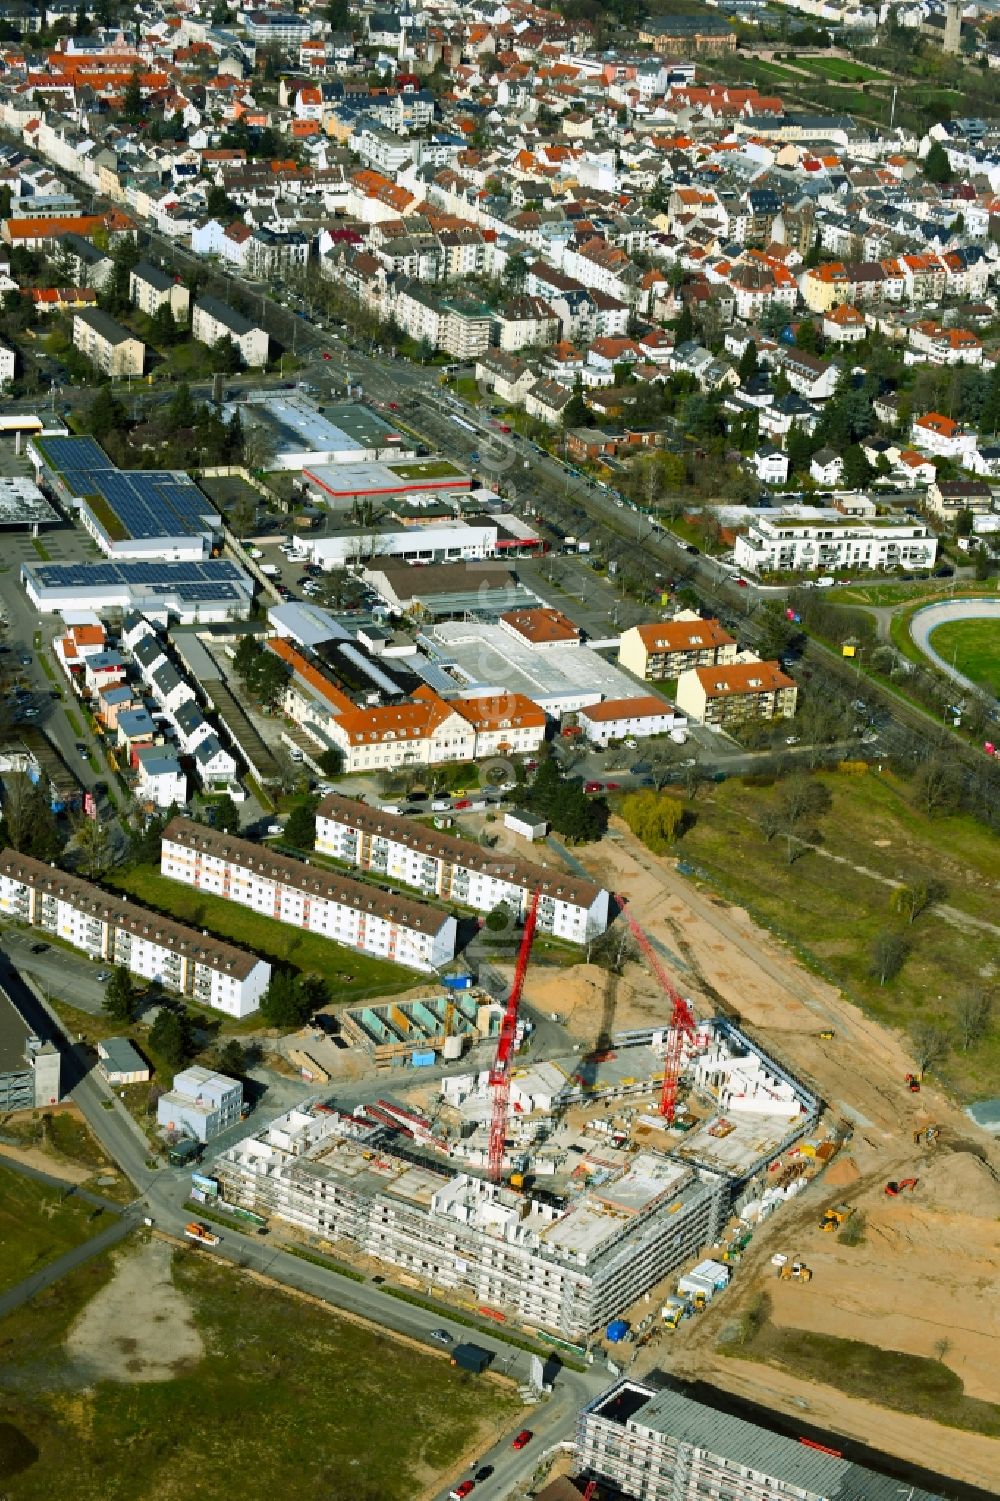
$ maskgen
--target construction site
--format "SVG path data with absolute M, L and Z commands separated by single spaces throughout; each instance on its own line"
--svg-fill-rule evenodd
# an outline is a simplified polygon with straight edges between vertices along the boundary
M 294 1110 L 217 1158 L 215 1170 L 225 1202 L 279 1219 L 342 1256 L 368 1257 L 393 1266 L 414 1284 L 571 1341 L 585 1342 L 602 1329 L 648 1315 L 644 1302 L 705 1247 L 719 1244 L 735 1209 L 756 1224 L 800 1191 L 809 1170 L 816 1171 L 836 1145 L 814 1135 L 820 1101 L 724 1018 L 699 1022 L 677 993 L 630 914 L 625 916 L 664 996 L 663 1025 L 619 1035 L 598 1050 L 518 1065 L 526 1034 L 520 1007 L 535 929 L 537 898 L 530 907 L 491 1068 L 455 1074 L 405 1092 L 407 1102 L 381 1096 L 345 1114 L 332 1101 Z M 773 1161 L 794 1150 L 803 1169 L 771 1175 Z
M 459 1058 L 465 1049 L 497 1034 L 504 1009 L 485 992 L 470 986 L 466 988 L 450 988 L 443 993 L 343 1010 L 339 1014 L 340 1033 L 346 1045 L 364 1050 L 378 1068 L 394 1068 L 408 1065 L 417 1067 L 434 1062 L 438 1055 L 447 1060 Z

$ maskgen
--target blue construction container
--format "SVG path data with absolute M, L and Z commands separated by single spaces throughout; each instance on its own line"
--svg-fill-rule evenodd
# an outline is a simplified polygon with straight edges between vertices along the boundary
M 411 1053 L 411 1063 L 413 1067 L 418 1067 L 431 1066 L 435 1063 L 436 1057 L 436 1052 L 432 1049 L 424 1051 L 416 1052 Z
M 445 988 L 456 991 L 464 991 L 472 989 L 472 977 L 469 975 L 446 975 L 441 977 L 441 983 Z

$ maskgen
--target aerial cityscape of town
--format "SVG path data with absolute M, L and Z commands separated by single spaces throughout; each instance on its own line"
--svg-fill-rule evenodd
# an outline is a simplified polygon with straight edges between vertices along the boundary
M 254 1501 L 894 1501 L 988 1501 L 1000 1488 L 1000 8 L 968 0 L 401 0 L 233 6 L 218 0 L 0 0 L 0 1501 Z

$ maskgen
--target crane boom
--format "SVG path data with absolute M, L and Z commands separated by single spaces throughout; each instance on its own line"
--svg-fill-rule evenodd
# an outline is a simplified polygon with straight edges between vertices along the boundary
M 680 996 L 659 960 L 648 937 L 632 915 L 626 898 L 619 895 L 617 899 L 626 923 L 662 990 L 671 1003 L 671 1014 L 664 1061 L 664 1073 L 660 1109 L 661 1114 L 672 1124 L 676 1111 L 677 1091 L 683 1038 L 694 1034 L 696 1022 L 690 1007 Z
M 502 1173 L 507 1124 L 510 1087 L 510 1066 L 515 1044 L 520 1002 L 536 927 L 540 891 L 536 888 L 532 896 L 523 931 L 512 985 L 500 1029 L 495 1060 L 489 1076 L 489 1085 L 492 1092 L 493 1102 L 488 1155 L 488 1169 L 490 1180 L 499 1183 Z

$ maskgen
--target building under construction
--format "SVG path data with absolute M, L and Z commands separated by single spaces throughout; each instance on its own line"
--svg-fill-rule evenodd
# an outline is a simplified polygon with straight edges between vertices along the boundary
M 214 1165 L 226 1201 L 282 1220 L 339 1250 L 389 1262 L 416 1285 L 570 1339 L 583 1341 L 719 1236 L 739 1195 L 750 1193 L 768 1164 L 815 1120 L 816 1102 L 728 1022 L 701 1023 L 682 1053 L 682 1099 L 673 1125 L 658 1114 L 663 1052 L 641 1040 L 592 1066 L 540 1063 L 511 1074 L 511 1114 L 500 1182 L 489 1181 L 488 1144 L 492 1115 L 487 1076 L 470 1076 L 466 1092 L 443 1080 L 440 1099 L 430 1113 L 381 1098 L 346 1115 L 321 1104 L 298 1108 L 224 1153 Z
M 496 1035 L 503 1009 L 482 989 L 455 990 L 406 1002 L 395 1002 L 348 1009 L 340 1014 L 341 1034 L 346 1042 L 367 1052 L 377 1066 L 398 1067 L 409 1063 L 432 1062 L 439 1055 L 446 1059 L 458 1059 L 467 1048 Z

